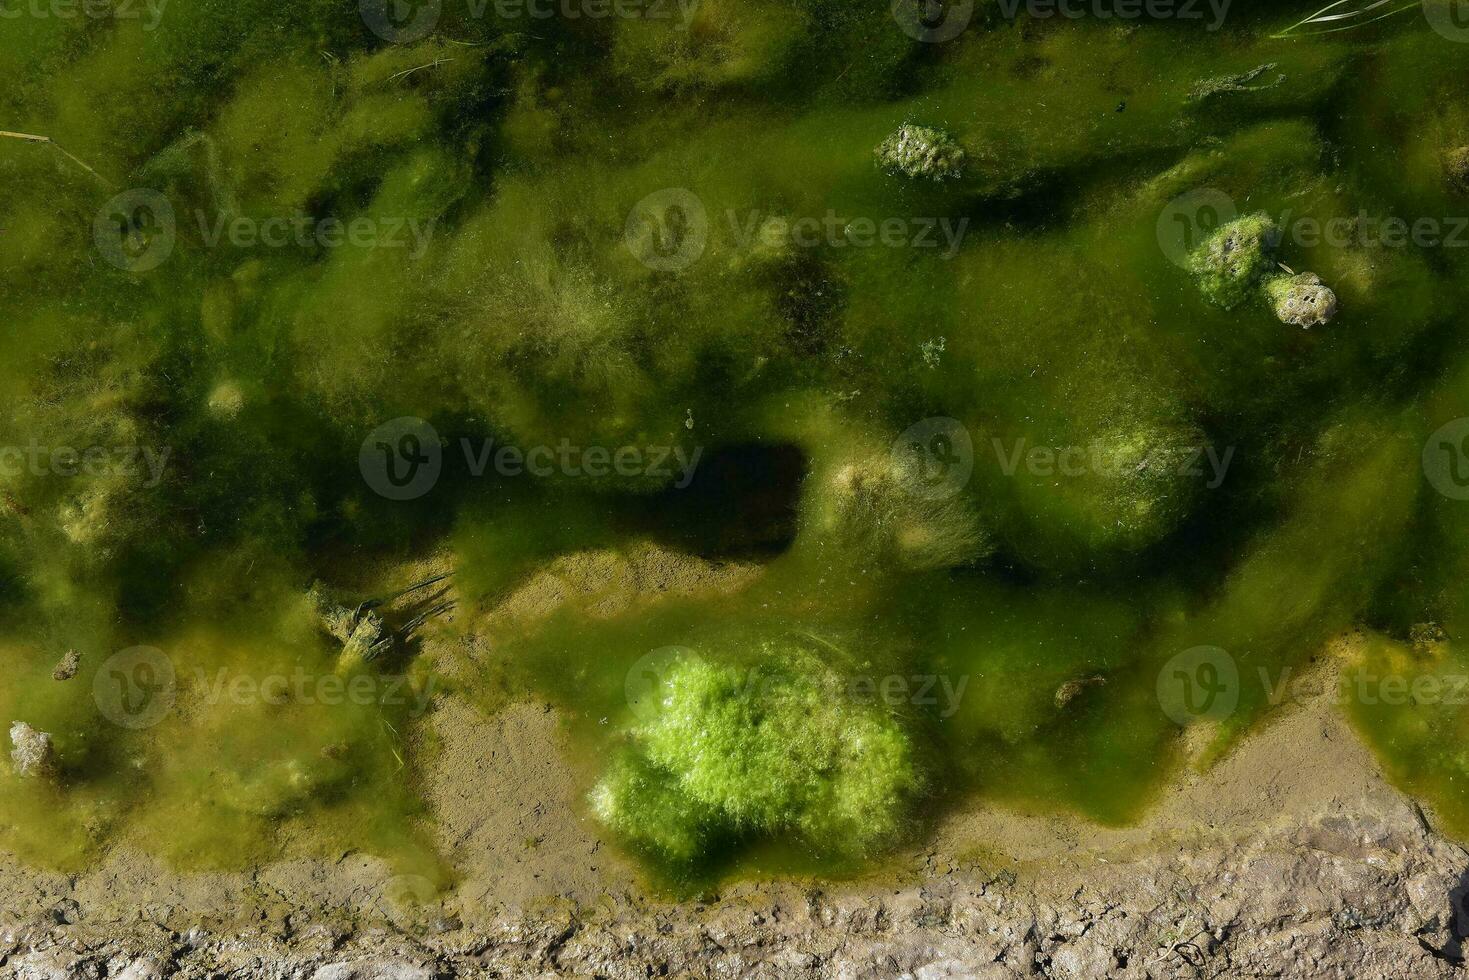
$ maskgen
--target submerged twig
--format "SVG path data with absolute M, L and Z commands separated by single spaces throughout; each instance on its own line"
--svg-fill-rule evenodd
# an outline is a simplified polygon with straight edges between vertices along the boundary
M 30 134 L 6 131 L 0 131 L 0 137 L 10 138 L 33 143 L 50 145 L 70 160 L 98 179 L 102 184 L 110 189 L 114 185 L 93 168 L 67 150 L 50 137 Z
M 1277 67 L 1277 63 L 1270 62 L 1241 73 L 1214 77 L 1202 80 L 1196 84 L 1189 94 L 1187 101 L 1191 103 L 1200 103 L 1216 95 L 1227 93 L 1245 93 L 1265 91 L 1285 83 L 1286 76 L 1280 73 L 1272 83 L 1254 84 L 1261 76 Z
M 455 60 L 452 58 L 435 58 L 433 61 L 397 72 L 390 76 L 388 80 L 392 81 L 426 68 L 435 68 Z

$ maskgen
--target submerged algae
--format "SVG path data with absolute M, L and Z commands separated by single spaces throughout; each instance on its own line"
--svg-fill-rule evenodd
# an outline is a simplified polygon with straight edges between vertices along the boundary
M 641 18 L 541 25 L 530 34 L 446 12 L 439 34 L 414 44 L 379 44 L 347 7 L 179 1 L 157 33 L 23 22 L 0 43 L 0 62 L 26 81 L 0 95 L 10 128 L 50 133 L 105 175 L 158 189 L 182 217 L 161 271 L 115 269 L 95 254 L 87 220 L 110 196 L 32 145 L 0 145 L 1 271 L 15 319 L 0 388 L 7 445 L 145 445 L 168 450 L 166 472 L 5 473 L 0 491 L 0 600 L 24 627 L 5 647 L 16 685 L 0 692 L 0 714 L 54 734 L 60 781 L 3 781 L 4 845 L 67 864 L 128 833 L 183 861 L 229 865 L 272 855 L 283 823 L 304 848 L 369 847 L 435 867 L 415 835 L 415 721 L 406 705 L 206 704 L 217 671 L 377 679 L 402 668 L 421 692 L 430 667 L 405 648 L 391 667 L 339 660 L 301 595 L 313 578 L 411 552 L 456 532 L 471 612 L 490 610 L 542 562 L 594 548 L 626 553 L 670 528 L 679 498 L 657 474 L 553 475 L 542 484 L 458 464 L 463 439 L 533 446 L 645 446 L 796 460 L 806 479 L 752 479 L 747 494 L 775 532 L 736 530 L 717 495 L 680 542 L 719 559 L 732 540 L 766 564 L 746 595 L 702 595 L 661 564 L 635 565 L 662 607 L 571 608 L 503 644 L 505 697 L 550 693 L 607 765 L 592 806 L 618 834 L 678 863 L 770 836 L 862 856 L 902 836 L 920 787 L 1072 807 L 1113 822 L 1135 814 L 1176 754 L 1178 728 L 1156 701 L 1157 670 L 1181 649 L 1207 643 L 1271 668 L 1297 664 L 1334 632 L 1381 614 L 1402 572 L 1457 555 L 1440 502 L 1422 511 L 1409 407 L 1447 349 L 1466 297 L 1460 255 L 1286 242 L 1343 295 L 1339 331 L 1282 331 L 1258 297 L 1276 227 L 1264 214 L 1332 220 L 1368 207 L 1448 214 L 1455 150 L 1469 140 L 1455 60 L 1401 26 L 1367 46 L 1343 39 L 1272 43 L 1248 15 L 1219 42 L 1156 26 L 978 24 L 944 47 L 905 37 L 884 5 L 705 3 L 686 32 Z M 132 642 L 157 643 L 184 666 L 177 710 L 149 732 L 117 731 L 89 700 L 90 671 Z M 376 496 L 357 472 L 359 445 L 377 425 L 403 415 L 429 420 L 442 437 L 443 474 L 430 494 L 402 504 Z M 237 245 L 210 236 L 220 221 L 297 218 L 420 224 L 422 248 Z M 1211 186 L 1252 211 L 1197 253 L 1203 299 L 1158 246 L 1158 218 L 1173 197 Z M 631 212 L 666 188 L 706 219 L 691 262 L 679 270 L 646 266 L 624 242 Z M 914 425 L 937 417 L 968 433 L 971 474 L 936 497 L 891 444 Z M 626 718 L 625 674 L 649 648 L 712 645 L 669 678 L 669 701 L 653 719 Z M 717 636 L 731 623 L 758 635 L 859 635 L 865 642 L 767 651 L 752 691 Z M 1457 770 L 1416 741 L 1382 739 L 1398 776 L 1433 791 Z M 832 676 L 922 679 L 900 705 L 854 704 Z M 840 234 L 811 246 L 754 231 L 830 214 Z M 908 220 L 905 247 L 860 245 L 847 228 Z M 1220 748 L 1270 705 L 1252 689 L 1221 728 Z M 61 649 L 87 652 L 78 682 L 64 689 L 46 676 Z M 923 248 L 921 220 L 958 229 L 949 249 Z M 1414 739 L 1455 732 L 1462 714 L 1445 708 Z M 1439 394 L 1445 422 L 1464 413 L 1461 384 Z M 1440 606 L 1461 579 L 1424 573 Z M 1291 82 L 1260 89 L 1267 63 Z

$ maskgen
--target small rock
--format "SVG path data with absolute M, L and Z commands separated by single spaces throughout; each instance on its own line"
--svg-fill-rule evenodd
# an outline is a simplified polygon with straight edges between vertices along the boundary
M 11 754 L 12 762 L 18 774 L 23 777 L 42 776 L 54 770 L 55 754 L 50 734 L 38 731 L 23 721 L 16 721 L 11 725 L 10 736 L 13 747 Z
M 1107 679 L 1099 674 L 1091 677 L 1070 680 L 1059 686 L 1054 695 L 1054 701 L 1057 708 L 1062 708 L 1089 686 L 1095 686 L 1105 685 Z
M 961 176 L 966 151 L 951 136 L 937 129 L 909 124 L 904 124 L 878 146 L 875 152 L 878 163 L 890 172 L 910 177 L 940 180 Z
M 1272 278 L 1265 285 L 1265 291 L 1276 315 L 1281 322 L 1306 328 L 1330 322 L 1337 310 L 1337 298 L 1334 292 L 1323 284 L 1322 280 L 1313 273 L 1306 272 L 1294 275 L 1284 275 Z
M 115 975 L 115 980 L 162 980 L 164 975 L 162 966 L 157 960 L 150 958 L 135 960 L 123 967 L 121 971 Z
M 82 654 L 75 650 L 69 650 L 54 668 L 52 676 L 55 681 L 64 681 L 72 679 L 78 672 Z
M 79 921 L 81 914 L 79 903 L 72 899 L 64 899 L 51 909 L 50 914 L 53 921 L 59 925 L 72 925 Z
M 1461 146 L 1448 151 L 1443 157 L 1445 177 L 1452 188 L 1461 193 L 1469 194 L 1469 146 Z

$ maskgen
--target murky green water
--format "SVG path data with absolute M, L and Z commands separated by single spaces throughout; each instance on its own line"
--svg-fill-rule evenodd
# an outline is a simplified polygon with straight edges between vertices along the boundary
M 412 584 L 382 570 L 451 546 L 459 563 L 451 643 L 550 558 L 595 548 L 631 553 L 649 539 L 675 551 L 767 566 L 744 591 L 695 590 L 607 617 L 574 601 L 537 627 L 497 632 L 481 677 L 453 687 L 488 710 L 527 692 L 565 707 L 579 753 L 600 772 L 647 753 L 671 796 L 630 789 L 648 827 L 699 806 L 706 851 L 674 869 L 859 868 L 945 807 L 981 801 L 1074 809 L 1112 823 L 1133 819 L 1182 759 L 1180 728 L 1209 723 L 1217 754 L 1281 698 L 1277 686 L 1351 626 L 1371 637 L 1348 673 L 1406 677 L 1408 694 L 1342 699 L 1393 775 L 1469 832 L 1469 771 L 1454 678 L 1467 671 L 1460 581 L 1469 501 L 1469 356 L 1461 339 L 1469 236 L 1469 51 L 1443 3 L 1324 38 L 1271 38 L 1312 7 L 1235 1 L 1217 31 L 1205 20 L 1042 19 L 983 2 L 956 37 L 915 39 L 886 3 L 705 1 L 690 10 L 511 21 L 445 0 L 431 29 L 387 38 L 374 5 L 173 2 L 99 17 L 17 6 L 0 27 L 0 129 L 55 141 L 0 136 L 0 290 L 7 318 L 0 381 L 1 722 L 21 720 L 53 737 L 48 775 L 0 774 L 0 843 L 38 861 L 82 865 L 115 840 L 139 841 L 189 866 L 235 866 L 286 850 L 368 849 L 437 877 L 416 774 L 434 749 L 422 705 L 442 679 L 412 641 L 368 662 L 344 655 L 306 595 L 315 582 L 344 607 Z M 1263 300 L 1211 306 L 1186 268 L 1188 252 L 1229 214 L 1267 213 L 1283 230 L 1275 260 L 1319 275 L 1340 301 L 1334 321 L 1307 331 L 1279 322 Z M 723 738 L 730 779 L 697 781 L 705 762 L 655 752 L 666 662 L 646 657 L 671 646 L 701 662 L 783 679 L 771 689 L 689 690 L 688 732 Z M 873 150 L 906 125 L 944 135 L 963 157 L 942 180 L 879 165 Z M 822 836 L 856 800 L 902 829 L 856 851 Z M 440 460 L 427 484 L 383 480 L 433 445 Z M 76 678 L 49 676 L 68 648 L 84 653 Z M 803 678 L 839 679 L 812 711 Z M 863 756 L 861 730 L 902 749 Z M 653 717 L 628 687 L 647 673 Z

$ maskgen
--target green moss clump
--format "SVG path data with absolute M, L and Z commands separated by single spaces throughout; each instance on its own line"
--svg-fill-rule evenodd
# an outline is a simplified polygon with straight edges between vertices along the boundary
M 708 853 L 715 839 L 723 830 L 718 812 L 700 803 L 681 790 L 673 773 L 652 765 L 640 754 L 629 752 L 618 757 L 591 795 L 592 810 L 604 824 L 629 841 L 676 864 L 690 864 Z
M 962 174 L 965 155 L 963 147 L 949 134 L 933 128 L 905 123 L 879 145 L 875 152 L 879 165 L 889 172 L 909 177 L 939 180 L 958 177 Z
M 1278 243 L 1280 231 L 1273 219 L 1262 212 L 1239 218 L 1225 224 L 1212 233 L 1190 257 L 1190 269 L 1198 279 L 1200 288 L 1208 299 L 1227 310 L 1237 306 L 1252 295 L 1261 279 L 1274 265 L 1272 254 Z
M 890 842 L 899 834 L 920 779 L 909 738 L 887 712 L 849 697 L 838 674 L 822 667 L 794 646 L 769 644 L 761 661 L 748 672 L 690 655 L 672 663 L 661 680 L 662 697 L 653 716 L 630 730 L 632 749 L 593 792 L 594 811 L 608 825 L 669 862 L 686 862 L 705 855 L 714 838 L 794 835 L 819 852 L 860 857 Z

